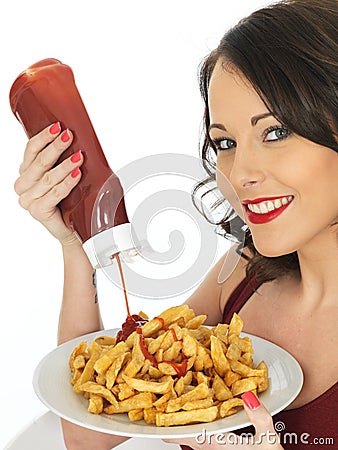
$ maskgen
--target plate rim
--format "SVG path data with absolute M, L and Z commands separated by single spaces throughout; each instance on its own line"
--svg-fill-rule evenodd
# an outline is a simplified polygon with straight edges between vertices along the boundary
M 85 428 L 109 434 L 129 437 L 162 439 L 171 438 L 185 438 L 194 437 L 199 433 L 195 431 L 192 432 L 178 431 L 184 427 L 200 426 L 202 431 L 206 436 L 219 433 L 229 432 L 247 427 L 253 424 L 248 419 L 240 424 L 232 427 L 225 424 L 222 428 L 221 423 L 228 418 L 219 419 L 209 423 L 202 423 L 168 427 L 159 427 L 146 425 L 143 427 L 149 427 L 149 433 L 141 432 L 132 432 L 124 431 L 102 427 L 98 425 L 89 424 L 87 425 L 83 422 L 66 414 L 54 407 L 46 400 L 41 392 L 39 385 L 39 377 L 46 361 L 55 353 L 59 353 L 63 349 L 70 346 L 75 347 L 79 341 L 92 340 L 99 336 L 110 335 L 114 336 L 121 328 L 112 328 L 85 334 L 74 338 L 57 346 L 45 355 L 39 362 L 34 370 L 32 382 L 34 391 L 41 402 L 51 411 L 60 418 Z M 287 407 L 297 397 L 303 386 L 304 378 L 302 369 L 295 357 L 286 350 L 267 339 L 254 335 L 250 333 L 242 332 L 241 336 L 250 338 L 267 343 L 272 349 L 276 349 L 280 353 L 285 355 L 293 365 L 293 369 L 298 372 L 297 387 L 295 387 L 293 395 L 285 402 L 271 412 L 272 417 Z M 216 430 L 205 430 L 204 427 L 214 423 L 220 425 Z M 113 426 L 114 420 L 111 416 L 102 414 L 100 416 L 110 420 Z M 169 432 L 174 429 L 176 432 Z M 130 421 L 130 425 L 134 424 Z M 140 425 L 140 429 L 144 428 Z M 153 433 L 156 429 L 157 433 Z

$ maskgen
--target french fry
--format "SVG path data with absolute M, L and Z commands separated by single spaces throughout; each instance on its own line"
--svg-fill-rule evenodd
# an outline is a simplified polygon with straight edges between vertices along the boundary
M 85 356 L 82 354 L 76 356 L 73 363 L 73 367 L 76 369 L 80 369 L 85 367 L 86 363 Z
M 131 421 L 137 421 L 142 420 L 144 416 L 143 411 L 145 411 L 141 408 L 142 409 L 131 410 L 128 412 L 128 416 Z
M 123 413 L 131 411 L 137 409 L 147 409 L 152 407 L 153 401 L 152 396 L 150 392 L 144 392 L 135 395 L 124 400 L 115 405 L 112 404 L 104 408 L 104 412 L 107 414 L 119 413 Z
M 218 374 L 215 374 L 213 381 L 212 387 L 214 391 L 214 394 L 217 400 L 222 401 L 230 399 L 233 396 L 230 389 L 229 388 L 223 380 Z
M 148 408 L 145 408 L 143 412 L 144 414 L 144 419 L 147 424 L 156 424 L 156 416 L 157 412 L 156 408 L 152 407 Z
M 116 343 L 116 339 L 115 337 L 107 336 L 99 336 L 99 337 L 95 339 L 96 343 L 103 347 L 104 346 L 111 347 L 109 346 L 114 346 Z
M 88 411 L 94 414 L 98 414 L 102 413 L 103 409 L 103 398 L 101 395 L 95 394 L 90 394 L 89 402 Z
M 73 390 L 78 393 L 82 391 L 80 389 L 79 391 L 79 386 L 85 383 L 94 379 L 94 370 L 95 364 L 100 355 L 101 351 L 101 349 L 99 345 L 94 341 L 90 344 L 90 345 L 88 349 L 89 355 L 90 353 L 90 357 L 87 363 L 78 379 L 76 381 L 73 387 Z
M 188 411 L 193 410 L 207 408 L 213 405 L 213 401 L 212 397 L 209 397 L 209 398 L 198 400 L 189 401 L 183 404 L 181 409 Z
M 207 316 L 205 315 L 199 315 L 194 317 L 187 322 L 185 326 L 188 329 L 197 329 L 204 323 L 207 318 Z
M 118 405 L 117 401 L 111 391 L 106 388 L 103 386 L 99 385 L 96 383 L 89 381 L 79 386 L 79 390 L 93 394 L 96 394 L 100 395 L 108 401 L 108 402 L 117 407 Z
M 236 396 L 249 391 L 255 390 L 257 386 L 257 380 L 253 379 L 255 378 L 253 377 L 249 378 L 244 378 L 237 381 L 232 384 L 231 391 L 234 397 L 235 396 Z
M 145 337 L 149 337 L 150 336 L 162 328 L 166 328 L 170 325 L 178 320 L 178 319 L 187 315 L 189 309 L 188 305 L 182 305 L 178 306 L 175 306 L 168 309 L 161 313 L 157 318 L 153 319 L 145 324 L 142 328 L 142 332 Z
M 204 399 L 208 396 L 209 392 L 209 389 L 206 383 L 204 383 L 195 387 L 190 391 L 184 394 L 183 394 L 179 397 L 177 399 L 169 400 L 166 410 L 166 412 L 173 412 L 177 411 L 182 408 L 182 406 L 186 403 L 191 401 Z
M 265 391 L 269 386 L 268 368 L 263 361 L 254 367 L 252 342 L 250 338 L 240 336 L 244 324 L 236 313 L 229 324 L 219 324 L 211 329 L 203 326 L 206 316 L 202 315 L 196 316 L 188 304 L 169 308 L 134 332 L 123 342 L 116 343 L 116 339 L 109 336 L 99 336 L 88 345 L 83 341 L 71 353 L 69 360 L 73 390 L 88 400 L 88 411 L 94 414 L 128 414 L 130 421 L 139 421 L 158 426 L 172 426 L 208 422 L 235 414 L 244 404 L 239 397 L 243 392 L 251 391 L 256 394 Z
M 69 361 L 69 366 L 71 370 L 74 368 L 74 362 L 77 357 L 77 356 L 82 355 L 85 353 L 87 346 L 86 342 L 82 341 L 84 342 L 80 342 L 77 346 L 73 351 L 70 356 Z
M 243 322 L 241 318 L 235 313 L 234 313 L 229 325 L 228 333 L 229 335 L 230 336 L 234 334 L 238 336 L 239 336 L 242 331 L 243 327 Z
M 251 338 L 247 337 L 240 338 L 238 335 L 233 334 L 229 336 L 228 339 L 229 344 L 235 344 L 239 347 L 242 352 L 247 353 L 253 353 L 252 344 Z
M 223 351 L 222 342 L 217 337 L 213 336 L 211 336 L 211 357 L 215 368 L 218 374 L 222 377 L 224 376 L 226 372 L 230 367 L 229 362 L 226 357 Z
M 238 345 L 233 343 L 231 344 L 230 344 L 226 353 L 226 356 L 228 360 L 237 361 L 241 356 L 241 349 L 237 346 Z
M 133 340 L 134 342 L 132 352 L 132 357 L 128 364 L 127 365 L 124 370 L 124 372 L 127 376 L 132 377 L 136 375 L 141 369 L 145 361 L 145 357 L 140 346 L 140 337 L 136 332 L 133 336 Z
M 82 373 L 83 372 L 79 369 L 74 368 L 73 371 L 71 380 L 71 384 L 74 386 L 78 381 Z
M 262 361 L 258 364 L 257 369 L 257 370 L 261 370 L 263 371 L 263 375 L 260 379 L 257 386 L 258 392 L 259 393 L 260 393 L 268 389 L 269 386 L 268 369 L 264 361 Z
M 238 361 L 231 361 L 230 364 L 232 370 L 237 373 L 243 377 L 260 377 L 264 376 L 264 370 L 262 369 L 253 369 L 243 364 Z
M 225 345 L 228 345 L 228 337 L 227 332 L 228 334 L 229 325 L 225 324 L 219 324 L 214 328 L 213 332 L 215 336 L 223 342 L 224 342 Z
M 155 338 L 149 342 L 148 346 L 148 350 L 150 354 L 155 354 L 161 347 L 163 341 L 165 337 L 165 334 L 162 334 Z
M 119 386 L 118 399 L 121 401 L 126 399 L 134 395 L 135 395 L 135 389 L 130 386 L 126 383 L 120 383 Z
M 167 349 L 163 354 L 163 360 L 167 360 L 174 361 L 178 359 L 181 351 L 182 351 L 182 341 L 176 341 L 175 343 L 174 341 L 170 348 Z M 189 356 L 184 351 L 183 353 L 187 356 Z
M 212 406 L 212 407 L 201 409 L 187 411 L 183 411 L 171 413 L 156 413 L 156 426 L 163 426 L 167 427 L 175 425 L 181 425 L 195 423 L 201 423 L 212 422 L 217 418 L 218 410 L 217 406 Z
M 238 398 L 234 398 L 226 400 L 222 403 L 219 409 L 220 417 L 225 417 L 229 415 L 231 415 L 237 412 L 237 410 L 232 409 L 235 407 L 243 406 L 243 400 Z M 231 412 L 230 414 L 228 413 Z
M 189 333 L 185 333 L 183 338 L 182 347 L 182 351 L 184 355 L 192 357 L 196 357 L 197 353 L 198 342 Z
M 129 352 L 125 353 L 119 354 L 108 369 L 106 373 L 106 385 L 108 389 L 111 389 L 114 385 L 118 374 L 124 362 L 129 354 Z
M 224 378 L 225 384 L 229 387 L 233 386 L 232 385 L 232 384 L 241 379 L 241 375 L 232 371 L 233 370 L 227 370 Z
M 164 394 L 170 391 L 174 383 L 174 382 L 171 378 L 164 382 L 155 382 L 145 381 L 138 379 L 129 377 L 125 375 L 123 377 L 126 383 L 130 386 L 136 390 L 140 392 L 150 392 L 158 394 Z
M 105 374 L 105 373 L 114 360 L 118 355 L 126 353 L 130 349 L 126 346 L 125 342 L 119 342 L 116 346 L 109 350 L 100 357 L 95 363 L 94 368 L 97 373 L 101 374 Z

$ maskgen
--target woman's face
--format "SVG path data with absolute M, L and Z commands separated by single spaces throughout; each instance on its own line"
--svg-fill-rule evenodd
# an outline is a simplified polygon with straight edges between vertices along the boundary
M 223 174 L 229 180 L 241 202 L 243 211 L 238 211 L 238 205 L 232 205 L 244 218 L 251 230 L 255 246 L 260 253 L 266 256 L 278 256 L 299 250 L 322 232 L 331 230 L 330 225 L 336 220 L 338 213 L 338 156 L 334 151 L 291 133 L 276 119 L 270 113 L 258 95 L 243 75 L 235 71 L 226 71 L 218 61 L 213 72 L 209 85 L 210 136 L 217 150 L 217 183 L 223 195 L 227 198 L 228 189 Z

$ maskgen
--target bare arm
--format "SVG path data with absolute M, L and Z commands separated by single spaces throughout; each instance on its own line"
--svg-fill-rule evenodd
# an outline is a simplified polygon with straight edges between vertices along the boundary
M 103 329 L 96 289 L 96 275 L 84 251 L 80 242 L 75 237 L 73 244 L 63 245 L 64 273 L 63 299 L 60 312 L 58 336 L 58 343 L 60 344 L 81 335 Z
M 67 133 L 65 143 L 61 138 L 61 129 L 52 133 L 48 127 L 28 142 L 22 163 L 20 167 L 20 175 L 15 184 L 15 190 L 19 196 L 20 205 L 29 211 L 32 216 L 43 224 L 62 245 L 64 264 L 64 289 L 59 321 L 58 341 L 60 344 L 80 335 L 103 329 L 102 325 L 93 274 L 93 269 L 80 243 L 74 233 L 66 227 L 57 204 L 68 195 L 80 180 L 81 172 L 72 177 L 73 170 L 82 164 L 82 157 L 74 163 L 69 158 L 56 167 L 53 167 L 60 155 L 72 142 L 72 132 Z M 127 439 L 126 438 L 92 431 L 62 420 L 65 444 L 68 450 L 109 450 Z

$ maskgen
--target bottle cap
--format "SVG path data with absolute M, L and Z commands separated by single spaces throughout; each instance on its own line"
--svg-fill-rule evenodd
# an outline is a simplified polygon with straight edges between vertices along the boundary
M 132 231 L 132 225 L 129 223 L 125 223 L 103 231 L 93 236 L 83 243 L 83 247 L 94 269 L 95 268 L 105 267 L 112 264 L 114 255 L 118 253 L 122 253 L 128 256 L 136 255 L 138 251 Z

